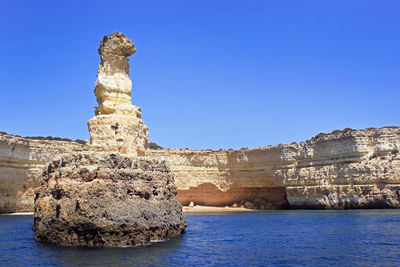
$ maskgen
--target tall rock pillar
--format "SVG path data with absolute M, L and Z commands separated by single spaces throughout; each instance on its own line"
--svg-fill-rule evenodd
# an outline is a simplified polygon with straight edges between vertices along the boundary
M 97 79 L 94 92 L 97 98 L 98 107 L 95 107 L 95 116 L 88 121 L 88 125 L 90 136 L 90 144 L 93 150 L 110 151 L 114 151 L 139 156 L 144 155 L 149 143 L 149 137 L 148 128 L 141 119 L 141 109 L 131 104 L 131 95 L 132 83 L 129 77 L 129 60 L 127 57 L 136 52 L 135 46 L 131 40 L 126 37 L 121 33 L 115 33 L 104 37 L 100 44 L 98 51 L 101 59 L 97 73 Z

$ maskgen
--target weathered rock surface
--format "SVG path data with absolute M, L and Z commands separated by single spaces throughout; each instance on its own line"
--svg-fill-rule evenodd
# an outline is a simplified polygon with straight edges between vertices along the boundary
M 0 133 L 0 213 L 13 212 L 29 212 L 33 211 L 34 189 L 38 187 L 40 183 L 37 178 L 42 172 L 44 165 L 55 157 L 63 153 L 84 151 L 86 146 L 75 142 L 40 140 L 27 139 L 15 136 Z
M 166 158 L 175 176 L 175 181 L 178 191 L 178 197 L 182 204 L 187 205 L 192 201 L 199 205 L 229 206 L 242 200 L 254 202 L 256 208 L 281 208 L 285 207 L 298 208 L 340 208 L 399 207 L 400 163 L 400 127 L 386 127 L 377 129 L 368 129 L 330 135 L 298 143 L 239 150 L 208 151 L 204 150 L 179 150 L 175 149 L 153 150 L 149 154 Z M 84 149 L 84 146 L 77 144 L 70 146 L 64 142 L 50 141 L 44 142 L 13 137 L 8 135 L 0 135 L 0 192 L 1 212 L 22 211 L 32 210 L 33 202 L 32 193 L 27 194 L 23 192 L 32 192 L 35 185 L 30 182 L 46 161 L 50 160 L 60 153 L 76 149 Z
M 134 117 L 115 115 L 97 115 L 91 119 L 88 123 L 89 130 L 91 138 L 91 150 L 100 151 L 114 151 L 135 156 L 145 156 L 145 151 L 149 144 L 149 135 L 147 126 L 143 122 L 142 120 Z
M 129 60 L 127 57 L 135 53 L 136 48 L 132 41 L 130 40 L 121 33 L 115 33 L 104 37 L 100 44 L 98 51 L 101 59 L 97 74 L 97 80 L 95 84 L 95 93 L 99 106 L 95 108 L 95 117 L 88 121 L 88 125 L 90 136 L 90 144 L 93 149 L 99 151 L 115 151 L 140 156 L 144 154 L 149 145 L 149 137 L 148 128 L 141 119 L 141 109 L 133 105 L 131 97 L 132 82 L 129 77 Z
M 387 127 L 378 129 L 368 129 L 330 135 L 298 144 L 286 145 L 281 153 L 282 165 L 275 169 L 272 178 L 278 184 L 285 186 L 289 203 L 294 208 L 326 208 L 330 209 L 345 208 L 400 208 L 400 193 L 399 189 L 400 181 L 400 127 Z
M 242 200 L 263 200 L 267 203 L 260 203 L 259 207 L 270 208 L 278 208 L 287 207 L 286 202 L 292 208 L 326 208 L 331 209 L 354 208 L 400 208 L 400 127 L 386 127 L 378 129 L 373 128 L 340 133 L 312 139 L 304 142 L 248 149 L 220 151 L 171 150 L 152 151 L 153 155 L 164 156 L 170 164 L 175 176 L 180 201 L 186 206 L 191 200 L 200 205 L 216 205 L 220 206 L 231 205 Z
M 177 192 L 174 183 L 174 177 L 164 160 L 153 158 L 131 158 L 111 153 L 85 152 L 76 154 L 66 154 L 48 164 L 47 169 L 43 172 L 41 186 L 35 191 L 34 224 L 33 228 L 36 232 L 35 240 L 43 242 L 52 243 L 64 246 L 87 246 L 120 247 L 144 244 L 153 240 L 160 240 L 176 236 L 184 232 L 186 225 L 185 219 L 182 213 L 182 207 L 176 196 Z
M 97 80 L 95 84 L 95 93 L 99 106 L 95 108 L 95 115 L 106 114 L 115 114 L 136 117 L 140 117 L 140 109 L 132 105 L 131 93 L 132 83 L 129 77 L 129 60 L 127 57 L 136 52 L 136 48 L 132 41 L 130 40 L 121 33 L 115 33 L 104 37 L 100 44 L 98 51 L 101 59 L 97 74 Z

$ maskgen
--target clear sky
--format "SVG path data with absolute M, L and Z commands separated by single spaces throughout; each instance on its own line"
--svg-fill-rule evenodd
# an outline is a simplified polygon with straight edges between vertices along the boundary
M 97 105 L 93 90 L 99 58 L 97 48 L 102 37 L 116 31 L 122 32 L 136 44 L 137 52 L 131 58 L 130 76 L 133 81 L 133 104 L 142 107 L 144 121 L 149 127 L 151 140 L 164 147 L 212 149 L 251 147 L 305 140 L 319 133 L 347 127 L 362 128 L 400 125 L 400 1 L 231 1 L 48 1 L 32 1 L 2 0 L 0 11 L 0 82 L 1 102 L 0 131 L 26 136 L 57 136 L 75 139 L 89 139 L 86 122 L 94 115 L 93 107 Z

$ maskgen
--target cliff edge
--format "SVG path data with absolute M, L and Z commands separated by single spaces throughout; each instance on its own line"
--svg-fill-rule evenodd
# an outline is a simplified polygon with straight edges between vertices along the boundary
M 354 130 L 327 135 L 298 143 L 285 144 L 249 149 L 212 151 L 198 150 L 183 150 L 169 149 L 152 151 L 153 155 L 164 156 L 169 163 L 175 174 L 176 183 L 179 191 L 178 197 L 183 204 L 188 205 L 192 200 L 195 204 L 221 206 L 237 204 L 243 199 L 253 203 L 248 206 L 259 208 L 312 208 L 333 209 L 356 208 L 400 208 L 400 197 L 399 192 L 400 186 L 400 127 L 385 127 L 380 129 L 371 128 L 363 130 Z

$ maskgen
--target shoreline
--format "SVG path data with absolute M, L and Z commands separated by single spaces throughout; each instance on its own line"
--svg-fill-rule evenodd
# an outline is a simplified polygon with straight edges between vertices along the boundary
M 182 210 L 185 214 L 196 213 L 205 213 L 224 212 L 252 212 L 257 211 L 253 209 L 249 209 L 242 207 L 241 207 L 236 208 L 224 206 L 226 207 L 206 206 L 196 205 L 196 206 L 189 207 L 191 206 L 183 206 Z
M 34 212 L 14 212 L 10 213 L 0 213 L 1 216 L 33 216 L 34 214 Z
M 236 208 L 230 207 L 224 206 L 226 207 L 206 206 L 197 205 L 192 207 L 186 206 L 182 206 L 182 210 L 185 214 L 196 213 L 204 213 L 225 212 L 253 212 L 258 210 L 244 208 L 240 207 Z M 0 216 L 33 216 L 35 212 L 13 212 L 11 213 L 1 213 Z
M 203 206 L 198 205 L 191 207 L 187 206 L 183 206 L 182 209 L 183 213 L 186 214 L 217 213 L 224 213 L 247 212 L 252 213 L 250 212 L 271 211 L 323 211 L 327 212 L 332 211 L 371 211 L 378 210 L 395 211 L 400 209 L 392 208 L 388 208 L 366 209 L 286 209 L 268 210 L 264 210 L 250 209 L 238 207 L 238 208 L 229 207 Z M 33 216 L 35 212 L 14 212 L 12 213 L 0 213 L 0 216 Z

